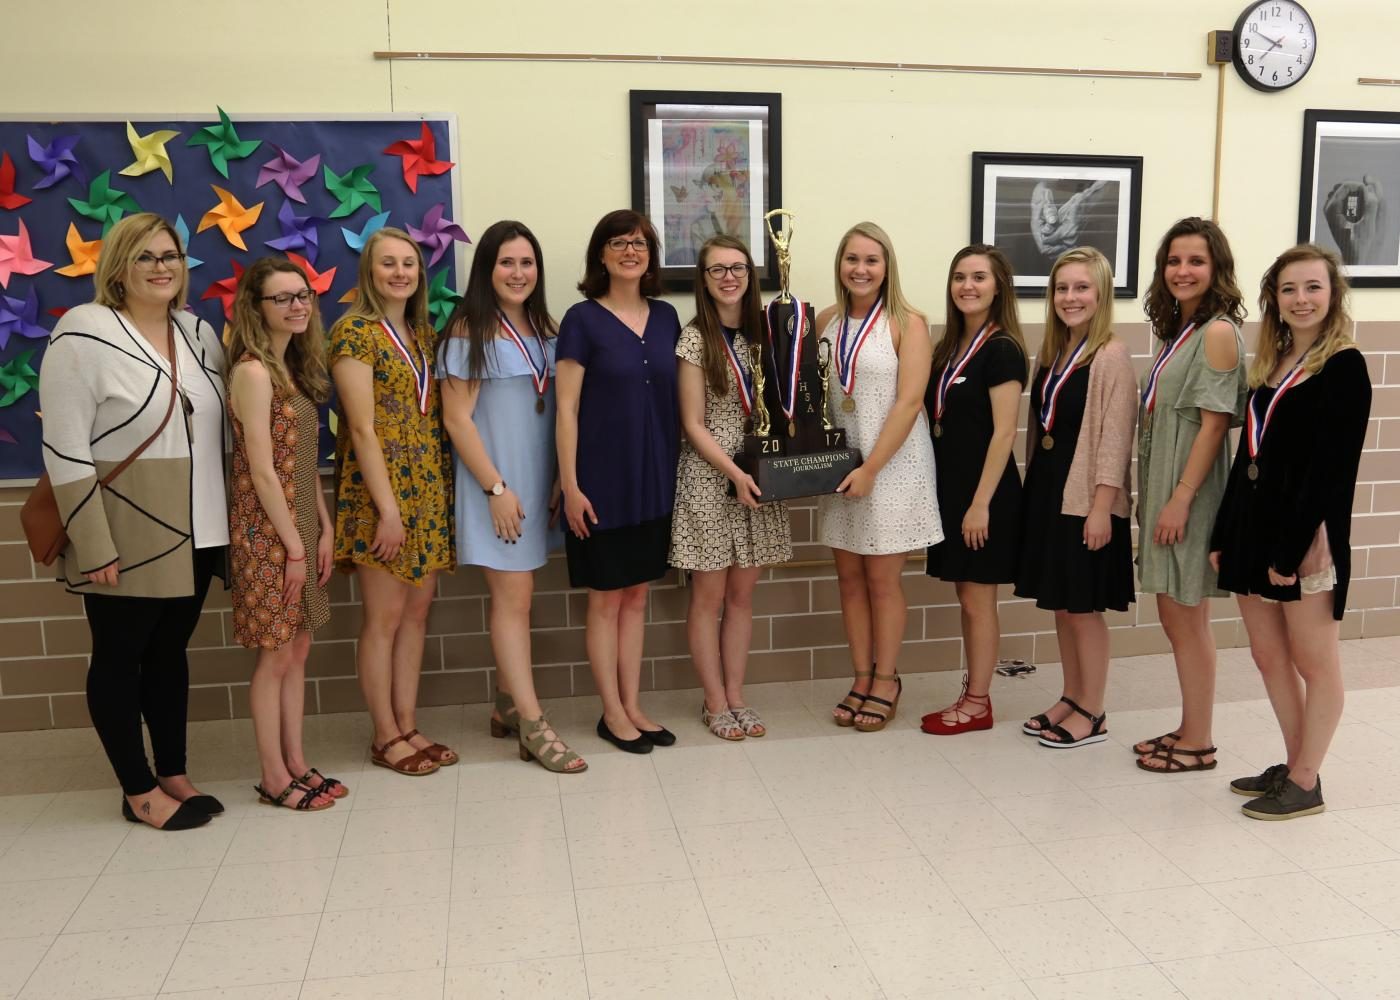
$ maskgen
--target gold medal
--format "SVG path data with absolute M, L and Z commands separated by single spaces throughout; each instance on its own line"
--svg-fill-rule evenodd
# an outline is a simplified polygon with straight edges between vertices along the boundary
M 853 413 L 855 410 L 855 403 L 853 398 L 848 394 L 842 401 L 841 407 L 843 412 L 848 413 Z
M 1253 462 L 1250 462 L 1247 467 L 1246 473 L 1249 480 L 1252 481 L 1256 481 L 1259 477 L 1259 469 L 1257 464 Z
M 535 405 L 535 412 L 538 414 L 542 414 L 545 412 L 546 406 L 543 396 L 538 396 Z
M 935 422 L 933 429 L 933 436 L 940 439 L 943 435 L 943 430 L 941 422 Z
M 787 426 L 788 436 L 794 438 L 796 437 L 797 431 L 797 425 L 795 419 L 790 419 Z
M 1054 448 L 1054 438 L 1048 433 L 1041 438 L 1041 448 L 1048 451 Z

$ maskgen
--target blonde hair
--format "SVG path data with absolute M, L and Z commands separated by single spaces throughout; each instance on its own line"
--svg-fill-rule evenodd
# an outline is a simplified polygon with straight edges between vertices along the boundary
M 410 327 L 415 331 L 426 328 L 431 329 L 428 307 L 428 278 L 426 264 L 420 247 L 407 232 L 395 227 L 384 227 L 374 232 L 367 241 L 361 252 L 354 300 L 338 322 L 357 317 L 372 322 L 379 322 L 387 315 L 384 303 L 374 286 L 373 265 L 376 248 L 384 239 L 393 238 L 403 241 L 412 247 L 417 258 L 419 278 L 418 284 L 406 304 L 405 317 Z
M 1086 337 L 1086 352 L 1080 364 L 1087 364 L 1100 348 L 1109 342 L 1113 335 L 1113 279 L 1111 265 L 1100 251 L 1091 247 L 1078 247 L 1061 254 L 1050 271 L 1047 290 L 1047 318 L 1038 363 L 1043 366 L 1051 366 L 1070 340 L 1070 331 L 1057 314 L 1054 305 L 1054 287 L 1058 272 L 1067 265 L 1080 264 L 1087 267 L 1098 294 L 1096 311 L 1089 321 Z
M 1335 353 L 1358 346 L 1351 334 L 1353 322 L 1349 312 L 1349 285 L 1343 273 L 1340 259 L 1330 250 L 1314 244 L 1300 244 L 1289 249 L 1278 257 L 1261 279 L 1259 302 L 1262 313 L 1254 359 L 1248 371 L 1248 384 L 1252 389 L 1264 384 L 1292 342 L 1292 333 L 1282 318 L 1277 299 L 1280 275 L 1284 268 L 1296 263 L 1316 260 L 1324 262 L 1330 285 L 1330 302 L 1319 337 L 1306 356 L 1304 369 L 1309 375 L 1316 374 Z
M 849 240 L 855 236 L 862 236 L 875 242 L 881 246 L 885 258 L 886 272 L 880 291 L 885 309 L 901 333 L 907 329 L 910 316 L 917 311 L 903 295 L 899 279 L 897 263 L 891 239 L 881 227 L 872 222 L 864 221 L 852 226 L 842 237 L 835 256 L 834 270 L 837 305 L 843 315 L 850 312 L 850 295 L 841 281 L 841 262 Z
M 272 257 L 258 259 L 242 276 L 236 290 L 226 348 L 230 371 L 247 353 L 262 363 L 276 388 L 286 395 L 295 389 L 318 404 L 328 400 L 330 385 L 326 361 L 326 339 L 321 323 L 317 299 L 313 292 L 307 328 L 288 343 L 284 359 L 279 359 L 273 349 L 263 310 L 262 296 L 267 280 L 276 273 L 294 274 L 300 278 L 309 292 L 310 286 L 304 271 L 290 260 Z
M 184 255 L 185 250 L 178 233 L 170 223 L 156 213 L 143 212 L 121 218 L 111 229 L 103 239 L 94 277 L 95 295 L 94 300 L 97 304 L 114 308 L 122 308 L 125 304 L 126 294 L 125 279 L 153 236 L 160 232 L 166 232 L 173 241 L 177 251 Z M 176 280 L 176 295 L 169 306 L 173 311 L 183 309 L 187 301 L 189 282 L 188 268 L 183 265 L 174 273 Z

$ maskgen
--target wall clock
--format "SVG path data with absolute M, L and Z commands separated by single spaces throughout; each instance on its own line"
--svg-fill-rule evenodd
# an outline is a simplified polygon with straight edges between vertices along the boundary
M 1300 82 L 1312 66 L 1316 54 L 1317 38 L 1315 25 L 1306 10 L 1294 0 L 1266 0 L 1249 4 L 1239 16 L 1234 28 L 1233 64 L 1243 80 L 1256 90 L 1269 93 L 1282 91 Z

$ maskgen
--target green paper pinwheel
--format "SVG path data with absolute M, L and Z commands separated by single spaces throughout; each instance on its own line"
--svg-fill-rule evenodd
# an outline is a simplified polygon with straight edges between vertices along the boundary
M 107 170 L 94 178 L 89 186 L 88 199 L 84 201 L 71 197 L 67 200 L 77 212 L 86 217 L 103 223 L 103 236 L 105 237 L 109 229 L 127 213 L 139 213 L 141 208 L 131 196 L 110 186 L 111 171 Z
M 352 214 L 363 205 L 371 205 L 375 212 L 382 211 L 380 194 L 373 182 L 367 178 L 374 169 L 372 164 L 361 164 L 342 175 L 338 175 L 327 166 L 323 167 L 324 182 L 327 190 L 339 203 L 338 207 L 329 214 L 329 218 L 341 218 Z
M 462 296 L 446 286 L 449 268 L 444 268 L 432 277 L 428 290 L 428 310 L 435 329 L 440 332 L 443 330 L 456 304 L 461 300 Z
M 39 375 L 28 362 L 36 351 L 32 349 L 20 353 L 8 362 L 0 366 L 0 407 L 8 407 L 38 387 Z
M 220 119 L 219 124 L 205 127 L 201 129 L 187 141 L 186 146 L 206 146 L 213 166 L 225 178 L 229 178 L 228 161 L 245 158 L 253 153 L 261 144 L 261 140 L 241 140 L 232 122 L 226 112 L 219 106 L 218 111 Z

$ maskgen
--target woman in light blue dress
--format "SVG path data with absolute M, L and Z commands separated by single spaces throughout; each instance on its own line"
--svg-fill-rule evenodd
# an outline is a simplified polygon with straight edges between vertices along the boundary
M 500 738 L 517 732 L 521 760 L 533 759 L 555 773 L 580 773 L 588 765 L 555 734 L 536 698 L 531 672 L 529 617 L 534 573 L 564 541 L 558 521 L 559 493 L 554 438 L 555 323 L 547 313 L 542 259 L 537 239 L 523 223 L 501 220 L 487 229 L 477 245 L 464 297 L 450 318 L 438 365 L 443 395 L 444 421 L 454 450 L 456 478 L 455 517 L 459 564 L 481 566 L 491 595 L 489 629 L 498 672 L 496 706 L 491 718 L 491 734 Z

